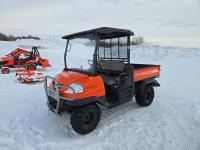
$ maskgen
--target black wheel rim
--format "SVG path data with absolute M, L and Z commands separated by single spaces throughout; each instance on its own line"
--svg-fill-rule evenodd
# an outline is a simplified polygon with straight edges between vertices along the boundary
M 32 70 L 30 71 L 36 70 L 36 69 L 34 65 L 30 65 L 28 68 L 28 70 Z
M 8 74 L 9 73 L 9 69 L 6 68 L 2 70 L 3 75 L 4 74 Z
M 94 114 L 92 112 L 88 112 L 84 114 L 83 118 L 83 122 L 85 125 L 89 125 L 93 120 L 94 118 Z

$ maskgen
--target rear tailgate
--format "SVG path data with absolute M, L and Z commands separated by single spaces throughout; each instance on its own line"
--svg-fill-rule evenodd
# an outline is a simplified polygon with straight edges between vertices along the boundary
M 140 68 L 134 69 L 134 81 L 139 81 L 150 78 L 155 77 L 161 76 L 160 75 L 160 65 L 156 65 L 152 66 L 143 68 Z

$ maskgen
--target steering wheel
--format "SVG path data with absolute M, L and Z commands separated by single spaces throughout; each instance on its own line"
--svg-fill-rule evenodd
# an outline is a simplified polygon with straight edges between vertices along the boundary
M 94 67 L 93 62 L 93 60 L 88 60 L 88 64 L 92 67 Z M 101 69 L 101 65 L 100 64 L 99 65 L 97 61 L 97 67 L 98 65 L 99 69 Z

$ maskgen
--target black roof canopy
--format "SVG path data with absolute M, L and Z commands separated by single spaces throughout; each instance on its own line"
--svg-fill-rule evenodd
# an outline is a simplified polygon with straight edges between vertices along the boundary
M 63 39 L 67 39 L 82 38 L 86 38 L 93 39 L 99 37 L 100 39 L 104 39 L 115 38 L 129 36 L 134 35 L 134 33 L 130 30 L 122 29 L 107 27 L 100 27 L 102 28 L 98 28 L 90 30 L 79 32 L 72 34 L 67 35 L 62 37 Z

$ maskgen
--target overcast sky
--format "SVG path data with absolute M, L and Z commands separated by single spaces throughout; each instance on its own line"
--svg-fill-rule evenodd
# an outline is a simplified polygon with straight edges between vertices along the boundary
M 16 30 L 20 31 L 47 34 L 58 34 L 62 35 L 79 31 L 103 26 L 107 26 L 130 29 L 135 32 L 136 35 L 140 35 L 149 41 L 167 42 L 173 45 L 179 45 L 183 44 L 187 47 L 200 47 L 200 0 L 0 0 L 0 32 L 8 32 Z

